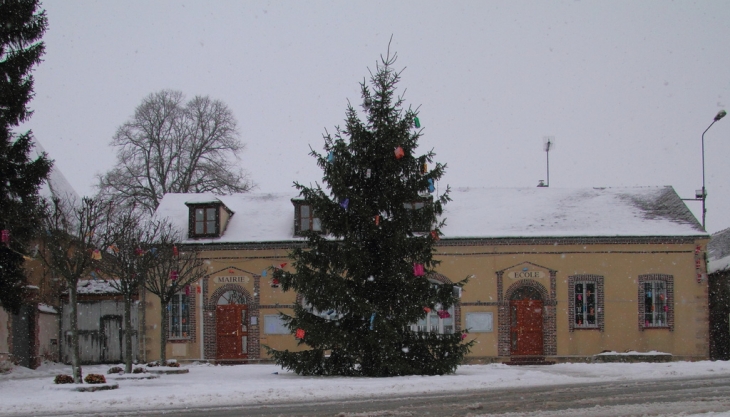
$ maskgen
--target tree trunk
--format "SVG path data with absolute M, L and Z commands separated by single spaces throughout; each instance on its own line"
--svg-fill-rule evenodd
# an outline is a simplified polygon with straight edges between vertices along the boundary
M 160 364 L 164 366 L 167 360 L 166 357 L 166 348 L 168 335 L 169 321 L 169 301 L 165 304 L 161 298 L 161 315 L 160 338 Z
M 132 347 L 132 335 L 133 333 L 131 315 L 132 295 L 124 295 L 124 332 L 125 352 L 124 356 L 125 368 L 125 373 L 131 373 L 132 371 L 133 354 Z
M 77 283 L 74 281 L 69 283 L 69 305 L 71 309 L 70 317 L 71 337 L 71 361 L 73 378 L 75 383 L 82 383 L 82 374 L 80 364 L 79 339 L 78 332 L 78 325 L 77 290 Z

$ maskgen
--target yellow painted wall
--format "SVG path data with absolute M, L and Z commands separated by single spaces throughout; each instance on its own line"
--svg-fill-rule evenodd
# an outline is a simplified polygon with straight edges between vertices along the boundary
M 708 338 L 707 282 L 697 283 L 695 265 L 695 246 L 700 245 L 704 254 L 706 239 L 694 243 L 666 244 L 483 245 L 459 246 L 444 244 L 437 246 L 437 258 L 442 262 L 436 270 L 454 282 L 470 277 L 461 299 L 462 304 L 477 303 L 481 305 L 462 305 L 460 327 L 464 328 L 467 314 L 471 312 L 491 312 L 493 316 L 493 332 L 470 333 L 468 338 L 477 340 L 470 357 L 497 357 L 499 315 L 498 311 L 497 271 L 503 270 L 527 262 L 530 270 L 545 271 L 545 277 L 535 279 L 550 291 L 549 269 L 556 271 L 557 356 L 589 356 L 605 350 L 624 351 L 628 350 L 643 351 L 656 350 L 687 358 L 705 358 L 709 355 Z M 264 333 L 264 315 L 292 311 L 286 306 L 296 303 L 296 294 L 271 287 L 271 273 L 260 279 L 260 288 L 254 288 L 254 277 L 271 266 L 290 262 L 287 257 L 288 249 L 220 250 L 206 252 L 209 279 L 208 298 L 223 284 L 214 282 L 218 276 L 249 276 L 248 280 L 239 284 L 253 296 L 258 292 L 260 309 L 259 314 L 260 358 L 267 358 L 263 344 L 279 349 L 298 349 L 296 340 L 290 335 L 268 335 Z M 580 329 L 570 332 L 568 325 L 568 277 L 580 273 L 604 276 L 605 304 L 605 331 Z M 638 275 L 657 273 L 672 275 L 674 279 L 674 330 L 662 329 L 640 330 L 638 324 Z M 157 297 L 147 294 L 147 350 L 153 360 L 156 355 L 155 341 L 159 338 L 157 329 L 150 334 L 151 329 L 159 325 L 159 305 Z M 171 355 L 173 348 L 168 345 L 168 358 L 201 359 L 200 294 L 195 294 L 197 340 L 188 347 L 185 357 Z M 506 270 L 503 280 L 503 292 L 519 280 L 508 278 Z

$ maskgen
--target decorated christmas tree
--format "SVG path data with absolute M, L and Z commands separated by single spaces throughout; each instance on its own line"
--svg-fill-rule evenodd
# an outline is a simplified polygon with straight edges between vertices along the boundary
M 417 155 L 417 144 L 422 132 L 417 111 L 403 106 L 404 98 L 395 94 L 401 73 L 392 69 L 397 57 L 388 53 L 378 64 L 369 82 L 360 84 L 365 122 L 360 119 L 358 110 L 348 104 L 345 127 L 325 136 L 324 153 L 311 152 L 324 172 L 323 184 L 310 187 L 295 183 L 307 212 L 300 216 L 299 229 L 306 238 L 307 246 L 291 251 L 293 273 L 279 267 L 273 271 L 273 279 L 286 291 L 293 290 L 301 296 L 291 316 L 282 314 L 282 318 L 299 342 L 301 351 L 267 349 L 277 364 L 303 375 L 388 376 L 420 374 L 437 375 L 453 372 L 474 343 L 463 340 L 466 335 L 455 331 L 455 326 L 423 326 L 426 315 L 437 313 L 442 319 L 450 316 L 449 309 L 456 301 L 466 280 L 455 283 L 436 279 L 434 249 L 444 223 L 437 220 L 449 198 L 447 189 L 437 195 L 435 185 L 444 173 L 445 165 L 433 162 L 434 152 Z

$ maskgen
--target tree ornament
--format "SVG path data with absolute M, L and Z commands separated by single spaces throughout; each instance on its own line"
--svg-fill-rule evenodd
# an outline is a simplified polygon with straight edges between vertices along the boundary
M 115 245 L 113 244 L 109 246 L 109 248 L 112 252 L 117 253 L 119 252 L 119 248 Z
M 101 260 L 102 258 L 102 256 L 100 250 L 96 249 L 95 248 L 92 252 L 91 258 L 94 260 Z
M 697 245 L 699 246 L 696 246 L 695 250 L 695 254 L 700 254 L 701 250 L 701 246 Z
M 327 162 L 329 163 L 333 163 L 334 161 L 334 152 L 332 151 L 330 151 L 327 158 Z
M 140 248 L 136 248 L 138 249 L 135 249 L 135 254 L 139 256 L 143 256 L 145 253 L 146 252 L 142 249 Z
M 467 338 L 467 333 L 461 333 L 461 339 L 463 340 Z
M 665 295 L 664 294 L 660 294 L 659 296 L 659 300 L 662 301 L 664 301 L 665 297 Z
M 278 288 L 280 284 L 280 282 L 278 278 L 274 277 L 273 279 L 272 277 L 271 286 L 273 288 Z
M 440 239 L 439 233 L 435 230 L 434 230 L 430 232 L 430 234 L 431 238 L 435 241 L 439 241 Z
M 376 316 L 376 314 L 377 313 L 373 312 L 370 318 L 370 330 L 373 330 L 374 328 L 374 320 Z
M 369 110 L 371 108 L 372 104 L 372 99 L 369 97 L 365 97 L 364 101 L 363 102 L 363 107 L 367 110 Z
M 5 229 L 0 232 L 0 241 L 3 243 L 8 244 L 10 240 L 10 231 Z
M 646 292 L 646 296 L 650 298 L 652 297 L 652 291 L 650 290 Z
M 425 273 L 424 269 L 424 265 L 419 263 L 414 263 L 413 267 L 414 275 L 417 276 L 423 276 Z
M 668 307 L 669 306 L 665 305 L 663 307 L 664 312 L 668 312 Z
M 277 267 L 280 269 L 284 269 L 287 264 L 286 262 L 281 264 Z
M 369 167 L 366 171 L 366 175 L 365 177 L 369 179 L 370 177 L 371 179 L 371 170 Z
M 174 270 L 173 269 L 170 273 L 170 280 L 174 281 L 178 279 L 179 278 L 179 274 L 178 271 Z
M 262 271 L 261 276 L 264 277 L 268 276 L 267 275 L 267 270 L 265 269 L 263 270 Z
M 380 220 L 380 215 L 375 215 L 374 219 L 375 221 L 375 225 L 378 226 L 379 226 Z
M 423 307 L 423 309 L 426 313 L 430 313 L 431 309 L 432 308 L 425 306 L 427 307 Z
M 450 313 L 446 310 L 439 310 L 437 313 L 438 317 L 442 319 L 449 318 L 451 317 Z
M 420 128 L 421 126 L 420 121 L 418 117 L 414 117 L 414 123 L 416 128 Z
M 399 160 L 404 157 L 405 153 L 402 147 L 400 146 L 399 146 L 394 150 L 395 158 Z
M 426 174 L 428 171 L 428 165 L 427 163 L 423 163 L 422 168 L 422 174 Z
M 433 193 L 435 190 L 433 179 L 428 178 L 428 189 L 429 193 Z
M 340 206 L 344 209 L 347 210 L 349 205 L 349 198 L 345 198 L 344 200 L 340 202 Z
M 173 246 L 173 256 L 177 257 L 178 255 L 179 257 L 179 252 L 177 246 Z
M 298 328 L 296 331 L 295 336 L 296 338 L 301 340 L 302 339 L 305 337 L 305 330 Z
M 190 287 L 191 286 L 187 285 L 184 287 L 185 295 L 188 296 L 190 295 Z
M 97 281 L 98 279 L 98 278 L 97 274 L 93 271 L 92 270 L 90 275 L 91 275 L 94 281 Z

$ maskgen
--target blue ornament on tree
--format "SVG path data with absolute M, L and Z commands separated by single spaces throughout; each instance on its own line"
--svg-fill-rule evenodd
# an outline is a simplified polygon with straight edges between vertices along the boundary
M 434 184 L 433 179 L 428 179 L 428 189 L 429 193 L 433 193 L 435 191 L 435 187 Z
M 349 198 L 347 198 L 340 202 L 340 206 L 344 209 L 347 210 L 349 205 Z

